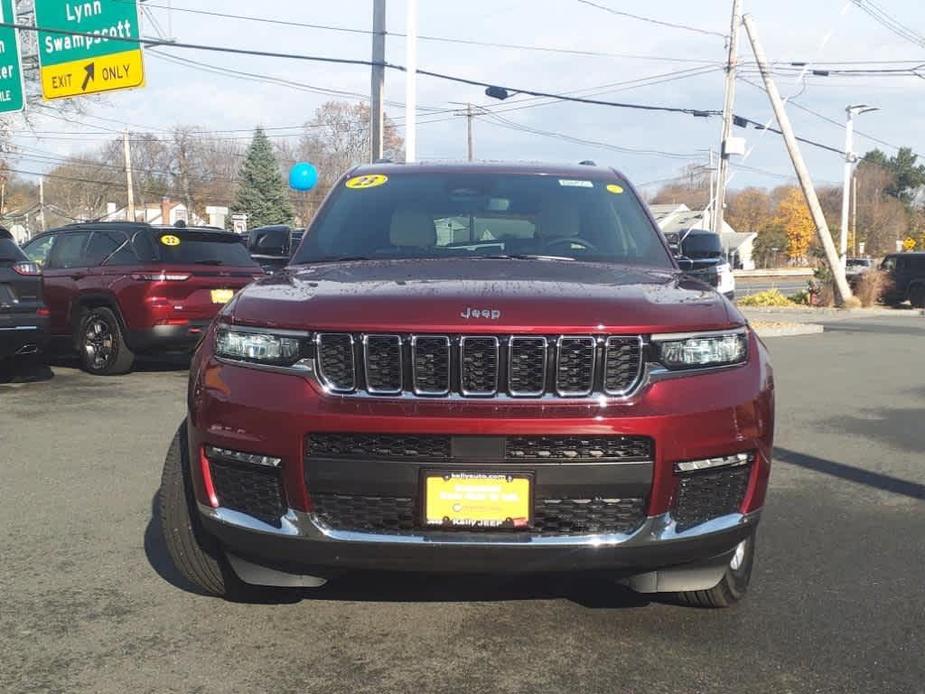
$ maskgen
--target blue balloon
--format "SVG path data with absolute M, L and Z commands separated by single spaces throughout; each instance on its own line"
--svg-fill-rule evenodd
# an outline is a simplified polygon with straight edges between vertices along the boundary
M 305 192 L 314 188 L 318 180 L 318 172 L 315 166 L 310 163 L 305 162 L 295 163 L 290 172 L 289 179 L 290 187 L 297 191 Z

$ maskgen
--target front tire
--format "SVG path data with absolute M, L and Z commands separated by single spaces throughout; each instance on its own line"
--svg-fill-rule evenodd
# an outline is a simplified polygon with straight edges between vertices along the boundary
M 912 287 L 909 292 L 909 296 L 910 302 L 913 308 L 925 308 L 925 285 L 919 284 Z
M 119 321 L 113 311 L 104 307 L 90 309 L 81 319 L 76 340 L 82 366 L 86 372 L 96 375 L 113 375 L 124 374 L 130 371 L 134 362 L 134 355 L 126 343 Z
M 228 597 L 231 591 L 239 589 L 243 585 L 231 571 L 216 542 L 205 534 L 198 526 L 195 515 L 195 500 L 192 489 L 187 440 L 186 425 L 185 421 L 176 433 L 165 459 L 159 496 L 161 526 L 166 546 L 173 563 L 180 573 L 204 592 L 212 596 Z
M 712 608 L 726 608 L 738 603 L 746 594 L 754 564 L 755 556 L 756 535 L 754 531 L 737 545 L 724 574 L 719 583 L 709 590 L 686 591 L 675 594 L 677 602 L 691 607 Z

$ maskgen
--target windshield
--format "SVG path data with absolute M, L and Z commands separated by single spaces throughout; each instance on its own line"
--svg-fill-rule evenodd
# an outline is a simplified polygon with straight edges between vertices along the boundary
M 28 260 L 27 256 L 20 249 L 11 239 L 4 238 L 0 238 L 0 261 L 9 262 L 16 262 Z
M 257 267 L 256 263 L 251 257 L 236 235 L 225 232 L 206 232 L 184 231 L 171 229 L 157 233 L 158 259 L 162 262 L 172 264 L 190 264 L 219 265 L 239 267 Z
M 356 177 L 342 184 L 308 233 L 292 263 L 304 263 L 353 258 L 371 259 L 524 256 L 554 256 L 560 258 L 671 268 L 670 256 L 637 198 L 622 179 L 567 179 L 545 175 L 514 175 L 449 172 Z

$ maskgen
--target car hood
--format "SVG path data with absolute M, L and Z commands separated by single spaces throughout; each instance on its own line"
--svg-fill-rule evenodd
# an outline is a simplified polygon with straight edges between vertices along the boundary
M 225 310 L 225 320 L 235 324 L 294 329 L 364 332 L 393 331 L 492 333 L 625 332 L 641 333 L 721 329 L 745 322 L 735 309 L 710 287 L 670 270 L 656 270 L 612 264 L 571 261 L 466 259 L 364 261 L 296 266 L 246 287 Z

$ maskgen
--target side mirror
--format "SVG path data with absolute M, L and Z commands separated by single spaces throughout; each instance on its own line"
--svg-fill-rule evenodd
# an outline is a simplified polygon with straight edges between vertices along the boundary
M 689 258 L 685 257 L 676 258 L 679 268 L 683 272 L 691 272 L 694 268 L 694 261 Z

